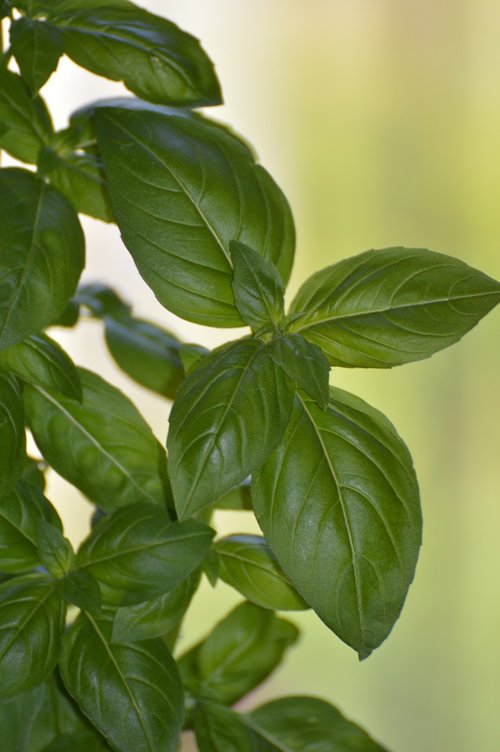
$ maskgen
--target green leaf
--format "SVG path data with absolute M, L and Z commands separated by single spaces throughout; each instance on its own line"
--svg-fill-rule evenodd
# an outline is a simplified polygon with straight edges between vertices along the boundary
M 190 372 L 201 359 L 210 352 L 208 349 L 200 345 L 193 343 L 180 343 L 178 352 L 186 375 L 190 373 Z
M 43 565 L 52 576 L 57 578 L 64 577 L 73 566 L 75 558 L 73 549 L 68 539 L 64 537 L 60 529 L 41 518 L 36 521 L 36 541 L 38 553 L 40 560 Z
M 390 248 L 382 250 L 372 250 L 342 261 L 314 274 L 302 286 L 292 304 L 291 313 L 304 313 L 290 323 L 290 330 L 299 333 L 322 349 L 332 365 L 385 368 L 423 359 L 456 342 L 500 301 L 500 283 L 455 258 L 421 249 Z
M 294 644 L 298 637 L 298 629 L 291 623 L 277 617 L 273 612 L 250 603 L 242 603 L 220 622 L 205 640 L 197 645 L 179 659 L 179 668 L 185 684 L 196 696 L 209 698 L 231 705 L 258 685 L 279 665 L 287 648 Z
M 118 390 L 90 371 L 79 369 L 83 390 L 83 399 L 81 403 L 40 387 L 25 387 L 25 403 L 29 424 L 38 447 L 51 466 L 97 505 L 108 511 L 141 501 L 154 502 L 164 505 L 166 497 L 166 459 L 165 452 L 133 404 Z
M 159 596 L 175 588 L 198 567 L 207 553 L 214 533 L 208 526 L 193 520 L 180 523 L 171 523 L 166 510 L 154 504 L 141 504 L 126 507 L 101 520 L 79 549 L 77 559 L 78 569 L 88 571 L 100 584 L 103 601 L 115 605 L 133 605 Z
M 44 752 L 110 752 L 111 748 L 106 744 L 103 738 L 98 736 L 96 732 L 86 730 L 76 734 L 71 734 L 58 737 L 41 751 Z
M 219 559 L 219 577 L 240 592 L 245 598 L 262 607 L 274 610 L 297 610 L 309 608 L 303 600 L 296 592 L 288 577 L 282 571 L 274 555 L 264 538 L 255 535 L 243 534 L 236 534 L 220 539 L 214 546 Z
M 239 240 L 258 250 L 262 256 L 275 264 L 284 280 L 288 280 L 293 260 L 295 237 L 292 217 L 285 198 L 268 173 L 258 164 L 249 148 L 228 130 L 200 117 L 189 116 L 174 110 L 169 113 L 147 110 L 132 110 L 121 107 L 96 109 L 98 140 L 103 159 L 113 211 L 125 244 L 131 253 L 139 271 L 162 305 L 189 321 L 221 327 L 242 326 L 242 321 L 234 302 L 229 241 Z
M 293 396 L 291 386 L 280 368 L 276 367 L 263 343 L 253 339 L 246 339 L 224 346 L 202 360 L 181 387 L 171 413 L 168 443 L 170 476 L 177 512 L 182 519 L 216 500 L 259 468 L 280 442 L 289 419 Z
M 0 585 L 0 697 L 7 697 L 24 691 L 44 681 L 52 672 L 58 660 L 66 608 L 63 602 L 57 593 L 54 580 L 46 575 L 32 574 L 15 578 Z
M 110 638 L 110 624 L 81 614 L 66 635 L 61 662 L 61 674 L 68 690 L 91 721 L 118 752 L 175 752 L 183 720 L 183 691 L 176 665 L 165 646 L 160 640 L 129 644 L 112 644 Z
M 70 572 L 62 579 L 58 583 L 58 590 L 62 597 L 68 602 L 92 614 L 98 614 L 101 610 L 101 599 L 99 586 L 97 582 L 88 572 L 76 570 Z
M 417 483 L 410 453 L 390 422 L 379 412 L 360 399 L 342 390 L 331 388 L 328 411 L 321 411 L 312 400 L 299 396 L 282 444 L 253 480 L 252 493 L 255 513 L 265 536 L 280 564 L 298 591 L 330 629 L 364 658 L 386 638 L 399 615 L 412 580 L 421 541 L 421 516 Z
M 60 191 L 72 204 L 76 211 L 109 223 L 114 221 L 100 161 L 97 157 L 91 154 L 72 152 L 68 154 L 58 155 L 49 149 L 40 153 L 44 161 L 39 161 L 39 171 L 47 176 L 50 183 Z
M 113 624 L 112 642 L 134 642 L 163 636 L 179 625 L 190 603 L 199 582 L 199 573 L 196 571 L 170 591 L 151 600 L 131 606 L 119 608 L 116 612 Z
M 2 302 L 0 313 L 0 349 L 7 348 L 50 324 L 62 313 L 74 291 L 84 264 L 84 236 L 76 214 L 71 206 L 59 192 L 36 178 L 34 174 L 20 169 L 2 169 L 0 173 L 0 226 L 2 230 L 0 245 L 0 295 Z
M 285 288 L 282 278 L 274 265 L 269 261 L 251 248 L 244 244 L 236 241 L 231 241 L 230 248 L 234 272 L 232 285 L 236 306 L 243 321 L 255 330 L 271 326 L 277 326 L 284 317 L 284 298 Z
M 163 104 L 199 106 L 221 104 L 221 93 L 212 63 L 196 39 L 169 21 L 130 4 L 99 5 L 53 4 L 44 3 L 49 20 L 59 28 L 62 33 L 65 53 L 77 64 L 98 75 L 117 81 L 122 81 L 129 90 L 146 100 Z
M 65 308 L 59 316 L 51 322 L 51 326 L 58 326 L 68 328 L 73 328 L 78 323 L 80 315 L 80 307 L 72 298 L 68 303 Z
M 79 287 L 75 299 L 79 305 L 82 305 L 89 309 L 94 316 L 98 318 L 102 318 L 109 316 L 119 318 L 128 316 L 131 310 L 131 306 L 127 303 L 112 289 L 106 285 L 99 283 L 91 283 Z
M 56 390 L 69 397 L 81 400 L 82 392 L 79 374 L 76 367 L 70 358 L 60 346 L 46 335 L 41 333 L 31 335 L 27 339 L 0 352 L 0 367 L 13 371 L 18 377 L 29 383 Z
M 41 147 L 49 142 L 53 132 L 50 116 L 44 101 L 38 96 L 32 97 L 28 88 L 19 75 L 3 68 L 0 72 L 0 147 L 20 161 L 35 164 Z M 16 204 L 13 200 L 11 207 Z
M 47 466 L 43 460 L 33 458 L 26 455 L 24 458 L 24 464 L 22 474 L 22 479 L 42 493 L 44 492 L 46 486 L 45 471 Z
M 252 507 L 250 485 L 250 480 L 246 479 L 243 483 L 230 491 L 220 498 L 215 504 L 216 508 L 239 511 L 251 511 Z
M 25 454 L 25 443 L 24 414 L 21 390 L 15 378 L 9 374 L 0 374 L 0 497 L 12 489 L 22 474 Z
M 104 318 L 106 343 L 116 363 L 132 378 L 145 387 L 170 399 L 174 398 L 177 390 L 184 377 L 184 370 L 179 355 L 179 342 L 171 333 L 154 324 L 138 319 L 123 316 L 118 319 L 108 317 Z
M 275 363 L 281 367 L 287 376 L 310 395 L 323 409 L 327 407 L 329 396 L 329 377 L 330 367 L 327 359 L 321 350 L 298 334 L 291 334 L 284 336 L 278 336 L 270 343 L 270 354 Z
M 254 734 L 245 722 L 245 716 L 239 714 L 227 707 L 218 703 L 204 699 L 195 706 L 193 716 L 198 752 L 275 752 L 276 748 L 266 744 Z
M 46 82 L 57 67 L 60 58 L 63 52 L 63 40 L 61 32 L 54 26 L 48 23 L 29 18 L 19 18 L 12 23 L 10 30 L 11 47 L 22 77 L 35 95 Z

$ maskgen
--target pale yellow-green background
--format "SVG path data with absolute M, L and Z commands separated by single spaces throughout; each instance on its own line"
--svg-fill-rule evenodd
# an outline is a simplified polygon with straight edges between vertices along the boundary
M 500 278 L 500 7 L 497 0 L 187 0 L 151 1 L 142 3 L 199 36 L 217 65 L 227 104 L 215 112 L 253 142 L 261 158 L 290 199 L 298 229 L 298 257 L 291 289 L 313 270 L 368 248 L 400 245 L 425 247 L 455 255 Z M 420 481 L 425 522 L 424 547 L 404 612 L 387 642 L 363 664 L 309 613 L 291 617 L 305 629 L 302 641 L 285 666 L 251 702 L 283 693 L 315 693 L 331 700 L 395 752 L 498 752 L 500 748 L 500 474 L 499 451 L 500 311 L 495 311 L 456 347 L 422 363 L 386 372 L 333 371 L 332 382 L 353 390 L 388 414 L 412 450 Z M 138 276 L 114 230 L 88 220 L 89 278 L 105 278 L 136 302 L 137 312 L 170 326 L 190 340 L 206 341 L 203 328 L 183 324 L 161 309 Z M 168 405 L 141 390 L 108 364 L 98 325 L 80 326 L 78 342 L 65 332 L 59 336 L 77 360 L 99 371 L 133 397 L 162 441 L 166 434 Z M 118 88 L 63 64 L 46 89 L 61 126 L 67 113 L 88 99 L 115 93 Z M 202 634 L 237 598 L 223 585 L 212 594 L 208 587 L 190 612 L 182 639 L 185 646 Z M 53 478 L 50 489 L 75 541 L 84 533 L 89 509 L 65 483 Z M 232 532 L 251 528 L 246 514 L 220 521 Z M 208 334 L 212 344 L 233 333 Z

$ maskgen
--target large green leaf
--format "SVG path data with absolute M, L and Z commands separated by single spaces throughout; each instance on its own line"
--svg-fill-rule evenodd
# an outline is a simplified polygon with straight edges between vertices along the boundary
M 25 453 L 25 441 L 24 414 L 21 390 L 15 378 L 9 374 L 0 374 L 0 497 L 13 488 L 23 472 Z
M 290 329 L 301 334 L 324 351 L 332 365 L 356 367 L 390 367 L 425 358 L 457 341 L 500 301 L 500 283 L 455 258 L 421 249 L 390 248 L 382 250 L 372 250 L 342 261 L 316 273 L 303 284 L 291 306 L 291 314 L 303 314 L 291 322 Z
M 65 604 L 57 593 L 55 581 L 46 575 L 32 574 L 15 578 L 0 585 L 0 697 L 7 697 L 27 690 L 46 680 L 54 669 L 58 659 L 66 609 Z
M 284 283 L 275 266 L 260 254 L 242 243 L 231 241 L 230 248 L 234 274 L 232 286 L 236 305 L 243 321 L 255 330 L 265 328 L 276 327 L 281 321 L 284 315 Z
M 21 17 L 13 22 L 10 29 L 11 48 L 24 80 L 29 86 L 33 94 L 36 94 L 49 78 L 56 68 L 63 51 L 63 41 L 61 31 L 51 24 L 34 19 Z
M 4 69 L 0 71 L 0 148 L 4 149 L 17 159 L 24 162 L 36 164 L 40 148 L 49 141 L 53 133 L 50 116 L 43 100 L 38 96 L 32 97 L 28 88 L 19 75 Z
M 261 536 L 240 534 L 228 536 L 216 541 L 215 550 L 219 559 L 219 566 L 218 573 L 221 579 L 236 589 L 250 601 L 262 607 L 277 610 L 298 610 L 307 608 L 307 605 L 294 589 L 289 579 L 282 571 L 272 551 L 265 540 Z
M 364 658 L 386 638 L 399 614 L 413 577 L 421 539 L 421 517 L 417 483 L 410 454 L 390 422 L 379 412 L 360 399 L 342 390 L 331 388 L 329 407 L 323 412 L 311 399 L 297 396 L 293 415 L 281 445 L 254 479 L 252 486 L 254 510 L 266 538 L 282 567 L 305 600 L 334 632 Z
M 216 500 L 259 468 L 279 443 L 289 419 L 293 397 L 293 388 L 280 368 L 276 366 L 270 357 L 267 348 L 259 340 L 247 339 L 224 346 L 202 360 L 181 387 L 170 416 L 170 428 L 168 442 L 170 476 L 177 510 L 180 517 L 184 518 Z
M 121 509 L 100 521 L 78 551 L 77 562 L 79 568 L 90 573 L 100 583 L 103 600 L 116 605 L 132 605 L 157 597 L 175 588 L 198 567 L 208 552 L 214 531 L 202 523 L 192 520 L 171 523 L 166 510 L 155 504 L 140 504 Z
M 5 169 L 0 171 L 0 226 L 2 230 L 0 242 L 0 349 L 4 349 L 52 323 L 62 312 L 74 292 L 84 264 L 84 236 L 75 211 L 64 197 L 55 189 L 36 178 L 33 173 L 19 169 Z
M 112 644 L 110 638 L 111 624 L 82 614 L 67 633 L 61 661 L 61 673 L 67 689 L 92 722 L 118 752 L 175 752 L 183 720 L 183 691 L 176 665 L 165 646 L 160 640 L 129 644 Z
M 292 623 L 277 617 L 272 611 L 261 608 L 251 603 L 243 603 L 238 606 L 215 627 L 208 637 L 181 657 L 179 661 L 179 667 L 186 687 L 198 697 L 207 697 L 226 704 L 232 704 L 261 683 L 280 663 L 287 648 L 294 644 L 298 637 L 298 630 Z
M 51 150 L 44 150 L 42 154 L 43 162 L 39 165 L 51 184 L 59 190 L 72 204 L 76 211 L 106 222 L 114 222 L 100 161 L 95 155 L 77 152 L 70 152 L 59 155 Z
M 97 108 L 98 143 L 103 157 L 113 211 L 126 245 L 133 256 L 140 273 L 164 306 L 187 320 L 214 326 L 242 326 L 242 321 L 235 305 L 232 287 L 232 269 L 229 245 L 232 240 L 240 240 L 274 263 L 285 281 L 289 275 L 293 259 L 295 237 L 292 217 L 286 199 L 267 172 L 258 164 L 249 148 L 228 130 L 201 118 L 177 112 L 140 111 L 122 107 Z
M 9 369 L 26 382 L 56 390 L 67 396 L 80 400 L 82 395 L 80 379 L 76 366 L 62 348 L 53 340 L 46 335 L 40 333 L 32 335 L 25 340 L 0 352 L 0 368 Z
M 90 499 L 106 511 L 142 501 L 164 504 L 166 491 L 166 461 L 165 452 L 133 404 L 118 390 L 92 372 L 79 369 L 84 394 L 82 403 L 41 387 L 25 387 L 25 401 L 28 421 L 40 451 L 55 470 L 79 489 Z

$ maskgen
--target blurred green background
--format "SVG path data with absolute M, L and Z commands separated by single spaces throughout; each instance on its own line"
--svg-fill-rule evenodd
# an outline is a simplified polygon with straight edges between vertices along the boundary
M 500 279 L 500 6 L 496 0 L 260 0 L 151 0 L 140 3 L 166 16 L 200 38 L 217 65 L 227 104 L 213 113 L 249 139 L 292 203 L 298 231 L 298 255 L 290 292 L 312 271 L 368 248 L 396 245 L 423 247 L 454 255 Z M 279 693 L 311 693 L 326 697 L 395 752 L 497 752 L 500 748 L 500 574 L 499 443 L 500 311 L 495 311 L 459 345 L 424 362 L 389 371 L 332 371 L 332 382 L 357 393 L 387 414 L 412 450 L 421 487 L 425 526 L 422 554 L 403 614 L 385 644 L 363 664 L 310 613 L 291 615 L 304 634 L 285 667 L 251 698 L 248 707 Z M 215 344 L 239 332 L 211 332 L 183 323 L 160 308 L 139 277 L 113 229 L 88 220 L 89 268 L 86 279 L 105 278 L 136 303 L 136 312 L 173 328 L 187 339 Z M 165 439 L 169 405 L 141 390 L 112 367 L 102 345 L 100 327 L 89 323 L 79 328 L 79 338 L 61 332 L 60 339 L 77 360 L 103 373 L 135 400 L 161 440 Z M 64 63 L 45 90 L 61 127 L 68 113 L 89 99 L 116 93 L 118 88 Z M 182 639 L 183 646 L 200 637 L 238 598 L 225 586 L 205 588 L 189 613 Z M 87 530 L 89 508 L 62 480 L 52 477 L 50 494 L 62 511 L 75 541 Z M 219 515 L 225 533 L 254 529 L 248 514 Z

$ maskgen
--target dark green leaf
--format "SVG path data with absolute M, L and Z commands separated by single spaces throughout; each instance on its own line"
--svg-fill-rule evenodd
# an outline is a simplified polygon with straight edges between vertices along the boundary
M 41 751 L 44 752 L 110 752 L 111 748 L 106 744 L 103 738 L 98 736 L 96 732 L 86 730 L 75 734 L 71 734 L 58 737 Z
M 82 305 L 89 309 L 95 317 L 102 318 L 109 316 L 117 318 L 128 317 L 131 309 L 130 305 L 121 299 L 119 295 L 112 289 L 106 285 L 99 283 L 91 283 L 79 287 L 75 299 L 79 305 Z
M 13 22 L 10 31 L 11 46 L 13 54 L 19 67 L 22 77 L 34 95 L 44 85 L 56 68 L 63 51 L 63 41 L 61 32 L 54 25 L 44 22 L 29 18 L 19 18 Z
M 80 153 L 69 153 L 59 157 L 53 151 L 50 164 L 42 165 L 42 172 L 46 173 L 50 183 L 58 189 L 72 204 L 76 211 L 106 222 L 114 222 L 100 162 L 95 155 Z
M 20 161 L 36 164 L 40 148 L 50 140 L 53 130 L 49 113 L 43 100 L 38 96 L 32 97 L 28 88 L 19 75 L 5 69 L 0 71 L 0 147 Z M 11 205 L 15 205 L 14 198 Z
M 75 557 L 73 549 L 68 539 L 64 537 L 60 529 L 46 521 L 45 519 L 41 518 L 36 521 L 36 541 L 39 558 L 42 564 L 50 574 L 57 578 L 64 577 L 73 566 Z
M 332 365 L 355 367 L 390 367 L 426 358 L 457 341 L 500 301 L 500 283 L 454 258 L 422 249 L 389 248 L 369 251 L 345 260 L 316 273 L 302 286 L 291 306 L 291 314 L 304 312 L 289 325 L 291 330 L 300 333 L 323 350 Z
M 230 491 L 220 498 L 216 503 L 216 507 L 219 509 L 224 509 L 242 511 L 248 511 L 252 510 L 250 483 L 249 479 L 246 479 L 243 483 Z
M 179 347 L 179 356 L 183 366 L 186 375 L 190 373 L 190 372 L 198 362 L 202 358 L 210 352 L 206 347 L 192 343 L 181 343 Z
M 62 313 L 74 291 L 84 264 L 84 236 L 76 214 L 71 206 L 59 192 L 36 178 L 34 174 L 20 169 L 5 169 L 0 171 L 0 226 L 2 230 L 0 245 L 0 295 L 2 302 L 0 313 L 0 349 L 7 348 L 50 324 Z
M 278 325 L 284 316 L 284 297 L 285 289 L 283 281 L 275 266 L 269 261 L 247 245 L 236 241 L 231 241 L 230 248 L 234 274 L 232 285 L 236 306 L 243 321 L 254 330 Z
M 0 373 L 0 496 L 6 494 L 16 483 L 23 471 L 25 452 L 25 442 L 24 415 L 21 390 L 16 380 L 12 375 Z
M 298 610 L 309 607 L 297 593 L 287 576 L 282 571 L 273 553 L 264 538 L 255 535 L 242 534 L 228 536 L 217 541 L 215 549 L 219 559 L 219 577 L 237 590 L 249 600 L 262 607 L 277 610 Z
M 62 348 L 45 334 L 33 334 L 25 340 L 0 352 L 0 368 L 9 369 L 26 382 L 59 391 L 67 396 L 81 400 L 82 394 L 80 379 L 76 366 Z
M 191 601 L 199 581 L 199 573 L 196 571 L 169 592 L 148 601 L 132 606 L 118 608 L 116 612 L 113 624 L 112 638 L 113 642 L 132 642 L 161 637 L 176 627 L 181 621 Z
M 142 320 L 122 316 L 119 320 L 108 316 L 104 319 L 106 343 L 116 363 L 132 378 L 142 385 L 170 399 L 174 398 L 176 392 L 184 377 L 184 370 L 179 355 L 179 342 L 171 333 L 158 326 Z
M 421 517 L 417 483 L 410 454 L 390 422 L 379 412 L 357 397 L 332 387 L 328 411 L 321 411 L 313 401 L 299 396 L 282 444 L 253 480 L 252 489 L 254 509 L 260 525 L 281 566 L 299 592 L 330 629 L 364 658 L 386 638 L 399 615 L 413 577 L 421 539 Z
M 196 705 L 193 715 L 197 746 L 199 752 L 275 752 L 276 748 L 267 745 L 254 734 L 245 722 L 245 717 L 235 712 L 229 708 L 213 701 L 204 700 Z
M 28 456 L 24 456 L 24 463 L 22 475 L 22 479 L 42 493 L 44 492 L 46 486 L 45 471 L 47 466 L 43 460 L 37 459 Z
M 243 603 L 234 609 L 224 620 L 219 623 L 205 640 L 186 653 L 178 662 L 185 684 L 196 696 L 211 698 L 226 704 L 232 704 L 262 682 L 280 664 L 284 653 L 298 638 L 298 630 L 292 623 L 276 617 L 274 613 L 250 603 Z
M 61 595 L 67 602 L 75 605 L 79 608 L 93 614 L 99 613 L 101 609 L 101 602 L 100 591 L 98 583 L 88 572 L 76 570 L 69 573 L 62 579 L 58 583 L 58 589 Z
M 141 501 L 165 504 L 166 462 L 165 452 L 133 404 L 118 390 L 92 372 L 79 369 L 84 393 L 82 403 L 40 387 L 25 387 L 25 403 L 30 426 L 40 451 L 54 469 L 78 488 L 90 499 L 106 511 Z
M 59 316 L 51 322 L 51 326 L 58 326 L 72 328 L 78 323 L 80 314 L 80 307 L 72 298 Z
M 220 348 L 202 360 L 199 365 L 189 376 L 179 391 L 170 416 L 170 427 L 168 442 L 170 476 L 177 510 L 181 518 L 187 517 L 203 507 L 215 501 L 261 466 L 280 441 L 289 419 L 293 396 L 292 388 L 281 369 L 274 364 L 265 346 L 257 340 L 247 338 Z
M 275 363 L 281 367 L 288 377 L 309 394 L 323 409 L 327 407 L 329 395 L 329 377 L 330 367 L 327 359 L 319 348 L 311 344 L 300 335 L 296 334 L 291 334 L 284 336 L 278 336 L 270 343 L 270 354 Z
M 0 586 L 0 697 L 11 696 L 29 689 L 48 678 L 55 666 L 59 657 L 60 643 L 64 626 L 65 605 L 57 593 L 54 580 L 46 575 L 32 574 L 12 579 Z
M 267 172 L 260 166 L 247 146 L 233 134 L 209 121 L 172 110 L 170 114 L 110 107 L 96 109 L 99 146 L 103 157 L 113 211 L 126 245 L 133 256 L 139 271 L 162 304 L 177 315 L 194 322 L 214 326 L 242 326 L 242 321 L 234 302 L 229 244 L 231 240 L 239 240 L 258 250 L 261 255 L 275 264 L 284 280 L 288 279 L 293 259 L 295 237 L 292 217 L 286 199 Z
M 78 551 L 77 562 L 79 568 L 88 572 L 100 583 L 103 601 L 116 605 L 132 605 L 154 598 L 175 588 L 199 566 L 209 549 L 213 532 L 208 526 L 193 520 L 180 523 L 171 523 L 165 509 L 153 504 L 141 504 L 128 507 L 106 517 L 97 525 Z
M 176 665 L 164 644 L 160 640 L 129 644 L 112 644 L 110 639 L 111 625 L 103 621 L 98 621 L 87 615 L 80 615 L 66 636 L 61 663 L 61 674 L 68 690 L 92 722 L 118 752 L 175 752 L 183 720 L 183 691 Z

